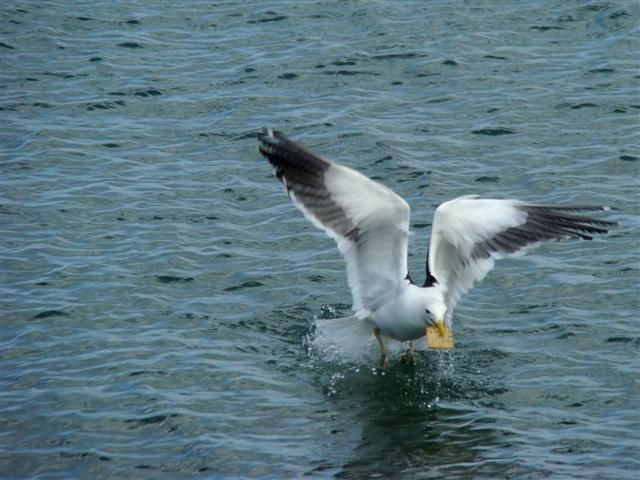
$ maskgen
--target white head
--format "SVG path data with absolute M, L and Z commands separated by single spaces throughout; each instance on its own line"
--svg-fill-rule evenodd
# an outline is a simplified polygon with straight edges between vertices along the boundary
M 447 320 L 447 307 L 444 301 L 443 291 L 437 285 L 436 286 L 424 288 L 424 306 L 429 322 L 436 327 L 443 337 L 445 333 L 445 323 Z

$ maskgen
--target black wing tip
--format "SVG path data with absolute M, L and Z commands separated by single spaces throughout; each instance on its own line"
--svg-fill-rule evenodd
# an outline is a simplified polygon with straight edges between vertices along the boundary
M 280 173 L 286 171 L 292 176 L 299 176 L 302 174 L 306 174 L 314 176 L 319 176 L 330 167 L 331 162 L 317 155 L 300 144 L 291 140 L 281 131 L 265 128 L 262 132 L 258 133 L 258 138 L 259 142 L 258 149 L 261 154 L 266 157 L 270 163 L 280 169 Z
M 607 234 L 611 228 L 616 227 L 619 223 L 579 214 L 588 211 L 609 211 L 613 208 L 606 206 L 570 205 L 566 206 L 546 205 L 527 205 L 523 208 L 530 216 L 527 223 L 540 231 L 536 235 L 542 234 L 547 240 L 558 239 L 577 238 L 585 240 L 592 240 L 594 234 Z
M 276 130 L 268 128 L 263 128 L 262 131 L 257 134 L 257 138 L 259 142 L 258 149 L 260 153 L 268 159 L 272 164 L 272 157 L 275 153 L 277 147 L 279 143 L 279 139 L 282 137 L 282 133 Z
M 534 212 L 538 212 L 565 219 L 594 226 L 607 227 L 614 227 L 619 225 L 617 221 L 606 220 L 578 214 L 574 216 L 573 212 L 602 212 L 617 211 L 617 208 L 609 206 L 583 205 L 565 205 L 525 204 L 523 207 L 525 211 Z M 597 233 L 606 233 L 606 229 L 605 231 Z
M 257 134 L 258 140 L 263 143 L 273 143 L 281 138 L 286 138 L 285 134 L 281 131 L 277 130 L 271 128 L 263 127 L 262 131 Z
M 278 155 L 278 152 L 282 152 L 283 146 L 285 150 L 291 143 L 282 131 L 264 127 L 257 135 L 257 138 L 259 142 L 258 149 L 260 153 L 268 159 L 271 163 L 275 165 L 274 161 L 274 157 Z
M 527 203 L 523 203 L 522 207 L 541 210 L 564 211 L 614 211 L 618 208 L 604 205 L 561 205 L 549 204 Z

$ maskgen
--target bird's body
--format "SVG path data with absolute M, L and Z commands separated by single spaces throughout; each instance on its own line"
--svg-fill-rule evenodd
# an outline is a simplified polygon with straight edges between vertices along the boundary
M 365 320 L 377 327 L 384 336 L 402 341 L 414 340 L 425 335 L 425 328 L 431 324 L 425 305 L 444 303 L 444 297 L 442 289 L 438 286 L 426 287 L 420 287 L 406 280 L 397 284 L 396 291 L 390 292 L 389 299 L 381 303 L 380 307 L 370 314 Z
M 463 196 L 441 204 L 435 211 L 426 266 L 426 280 L 423 286 L 414 285 L 409 275 L 407 263 L 410 211 L 409 205 L 391 190 L 354 170 L 318 156 L 276 131 L 268 129 L 259 135 L 261 153 L 273 164 L 291 199 L 310 221 L 334 239 L 347 264 L 347 276 L 353 299 L 354 318 L 347 320 L 361 331 L 374 333 L 381 347 L 383 364 L 386 356 L 383 337 L 404 341 L 417 339 L 425 335 L 425 328 L 434 324 L 443 336 L 445 328 L 451 328 L 453 310 L 460 297 L 493 268 L 495 259 L 521 252 L 542 242 L 570 238 L 591 239 L 592 234 L 606 232 L 614 223 L 585 216 L 581 212 L 609 209 L 607 207 L 542 205 L 513 200 L 485 199 L 474 196 Z M 345 328 L 336 326 L 335 330 L 345 336 Z

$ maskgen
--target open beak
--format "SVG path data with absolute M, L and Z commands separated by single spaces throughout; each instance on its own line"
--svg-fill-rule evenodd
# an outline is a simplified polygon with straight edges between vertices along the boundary
M 433 325 L 437 328 L 439 332 L 441 337 L 444 337 L 445 335 L 445 328 L 444 321 L 442 320 L 438 320 L 437 322 L 432 320 Z

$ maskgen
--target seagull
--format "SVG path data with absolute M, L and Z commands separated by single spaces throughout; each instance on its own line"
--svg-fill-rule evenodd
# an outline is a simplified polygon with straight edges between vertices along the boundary
M 393 339 L 410 343 L 404 358 L 413 364 L 413 349 L 411 341 L 425 336 L 428 327 L 434 327 L 442 337 L 452 326 L 452 313 L 460 297 L 488 274 L 497 259 L 516 254 L 547 241 L 575 238 L 590 240 L 593 234 L 605 234 L 615 223 L 583 215 L 589 211 L 608 211 L 609 207 L 577 205 L 565 206 L 531 203 L 513 199 L 493 199 L 467 195 L 443 203 L 435 210 L 426 264 L 426 281 L 421 285 L 414 283 L 408 271 L 408 238 L 410 234 L 410 208 L 406 201 L 387 187 L 350 168 L 319 156 L 276 130 L 264 129 L 258 136 L 260 153 L 274 166 L 277 178 L 283 183 L 289 197 L 306 218 L 336 241 L 338 248 L 345 260 L 348 282 L 352 294 L 354 315 L 348 321 L 374 334 L 380 348 L 380 365 L 384 368 L 388 355 L 384 339 Z

